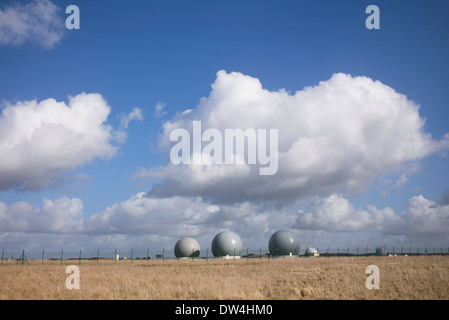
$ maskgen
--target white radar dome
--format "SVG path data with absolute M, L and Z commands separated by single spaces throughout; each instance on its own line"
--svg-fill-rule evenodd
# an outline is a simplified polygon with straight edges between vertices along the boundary
M 200 246 L 198 242 L 194 239 L 190 237 L 184 237 L 176 242 L 174 249 L 175 256 L 178 258 L 182 258 L 197 257 L 200 255 Z
M 286 230 L 282 230 L 274 233 L 270 238 L 268 244 L 268 248 L 272 256 L 289 256 L 298 255 L 300 250 L 300 243 L 298 237 L 291 232 Z
M 234 257 L 240 257 L 242 250 L 242 242 L 239 236 L 233 232 L 227 231 L 223 231 L 215 236 L 212 242 L 211 246 L 212 252 L 215 257 L 223 257 L 227 256 Z

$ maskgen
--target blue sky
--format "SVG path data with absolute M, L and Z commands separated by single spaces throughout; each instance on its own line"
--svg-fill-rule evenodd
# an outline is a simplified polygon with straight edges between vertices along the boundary
M 30 1 L 3 1 L 0 7 L 0 58 L 1 144 L 4 162 L 17 156 L 28 160 L 0 168 L 0 248 L 40 250 L 50 248 L 125 248 L 152 245 L 169 248 L 182 236 L 195 236 L 207 248 L 214 235 L 225 228 L 237 232 L 249 247 L 265 246 L 271 233 L 279 229 L 290 229 L 299 236 L 304 246 L 353 245 L 449 245 L 448 148 L 448 134 L 449 14 L 449 1 L 125 1 Z M 359 147 L 367 156 L 374 145 L 386 155 L 371 166 L 366 162 L 351 162 L 345 140 L 341 146 L 333 140 L 324 141 L 335 148 L 323 148 L 310 144 L 298 151 L 300 155 L 316 156 L 317 163 L 328 164 L 335 161 L 337 168 L 328 176 L 318 169 L 302 168 L 301 157 L 297 157 L 298 166 L 289 167 L 280 161 L 277 177 L 263 181 L 254 176 L 239 179 L 210 175 L 206 181 L 217 181 L 209 189 L 197 183 L 192 169 L 185 166 L 170 168 L 167 149 L 160 146 L 169 133 L 163 124 L 174 123 L 187 127 L 192 119 L 207 121 L 210 115 L 223 114 L 212 93 L 240 101 L 224 84 L 228 82 L 242 88 L 257 80 L 274 100 L 295 103 L 277 94 L 282 88 L 291 96 L 313 86 L 309 105 L 336 110 L 335 127 L 323 128 L 319 136 L 357 137 L 358 132 L 350 133 L 352 120 L 365 129 L 372 118 L 358 114 L 362 106 L 369 112 L 379 106 L 378 123 L 361 141 L 370 141 L 383 133 L 393 135 Z M 83 94 L 99 94 L 110 111 L 96 126 L 79 132 L 101 135 L 87 154 L 81 138 L 63 131 L 72 125 L 62 121 L 57 132 L 51 125 L 42 133 L 38 151 L 27 143 L 25 132 L 41 111 L 33 113 L 31 104 L 51 99 L 49 110 L 56 110 L 56 102 L 64 103 L 68 113 L 69 98 Z M 296 138 L 311 137 L 300 128 L 284 124 L 290 117 L 320 126 L 326 121 L 317 114 L 288 114 L 283 108 L 271 122 L 273 127 L 301 133 Z M 244 102 L 234 119 L 250 119 L 251 125 L 270 122 L 262 110 L 246 108 Z M 80 30 L 67 30 L 65 8 L 73 3 L 80 8 Z M 380 8 L 380 30 L 367 30 L 365 8 L 372 3 Z M 374 100 L 365 104 L 363 95 L 345 109 L 347 98 L 361 86 Z M 247 195 L 253 184 L 262 183 L 257 197 L 235 197 L 225 184 L 235 184 L 236 193 Z M 290 173 L 298 181 L 303 178 L 308 181 L 282 193 L 280 187 L 287 182 Z M 391 126 L 385 105 L 404 111 Z M 40 121 L 59 121 L 64 115 L 52 111 L 41 115 Z M 426 123 L 421 127 L 413 121 L 401 123 L 411 113 Z M 88 95 L 82 105 L 90 111 L 93 96 Z M 386 161 L 394 146 L 402 146 L 397 155 Z M 139 114 L 123 126 L 125 120 L 136 107 Z M 404 109 L 395 108 L 401 96 L 406 98 Z M 156 183 L 162 186 L 155 199 L 151 194 Z M 186 109 L 197 109 L 192 116 L 179 115 Z M 25 106 L 17 118 L 7 116 L 18 110 L 20 105 Z M 321 100 L 325 92 L 332 93 L 333 100 Z M 262 90 L 245 98 L 257 100 Z M 75 147 L 65 155 L 64 144 Z M 345 112 L 351 112 L 351 122 L 346 123 Z M 232 126 L 233 122 L 223 118 L 221 124 Z M 301 102 L 288 112 L 304 108 Z M 158 104 L 163 106 L 159 115 L 154 112 Z M 52 201 L 51 209 L 44 205 L 45 200 Z M 186 212 L 187 203 L 196 213 Z M 23 21 L 13 11 L 27 16 Z M 49 218 L 52 222 L 51 227 L 43 225 Z M 32 178 L 35 186 L 25 185 Z M 340 73 L 347 77 L 332 77 Z

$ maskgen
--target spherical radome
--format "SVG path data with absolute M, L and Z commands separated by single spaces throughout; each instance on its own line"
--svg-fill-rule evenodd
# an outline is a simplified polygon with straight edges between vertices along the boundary
M 228 231 L 224 231 L 214 236 L 211 246 L 212 252 L 215 257 L 231 256 L 234 257 L 240 256 L 242 251 L 242 242 L 239 236 L 232 232 Z
M 300 244 L 299 240 L 296 235 L 289 231 L 285 230 L 281 230 L 274 233 L 270 238 L 268 244 L 268 248 L 272 256 L 287 256 L 298 255 L 300 250 Z
M 318 253 L 317 249 L 309 247 L 307 247 L 305 253 L 306 256 L 314 256 L 318 255 Z
M 200 254 L 200 246 L 198 242 L 194 239 L 190 237 L 185 237 L 177 241 L 174 248 L 174 252 L 176 257 L 179 258 L 198 257 Z

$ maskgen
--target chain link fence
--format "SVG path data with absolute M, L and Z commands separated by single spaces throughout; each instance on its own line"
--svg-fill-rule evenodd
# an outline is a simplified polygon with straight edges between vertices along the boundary
M 68 251 L 28 251 L 24 250 L 20 251 L 12 251 L 2 250 L 1 255 L 1 265 L 22 264 L 81 264 L 119 264 L 141 262 L 149 263 L 153 260 L 165 261 L 169 259 L 176 260 L 173 249 L 145 249 L 136 250 L 126 250 Z M 449 256 L 449 247 L 402 247 L 362 247 L 352 248 L 348 247 L 326 248 L 314 248 L 317 250 L 300 249 L 298 255 L 284 254 L 277 256 L 272 256 L 266 248 L 250 249 L 252 248 L 243 248 L 240 256 L 214 257 L 210 248 L 201 251 L 200 256 L 188 259 L 195 260 L 200 259 L 204 260 L 215 259 L 251 259 L 294 258 L 307 258 L 311 256 L 328 257 L 352 257 L 375 256 L 410 256 L 433 255 L 445 255 Z

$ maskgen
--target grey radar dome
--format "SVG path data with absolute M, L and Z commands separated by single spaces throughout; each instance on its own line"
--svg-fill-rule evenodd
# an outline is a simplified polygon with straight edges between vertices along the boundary
M 212 252 L 215 257 L 225 257 L 227 256 L 237 258 L 235 257 L 240 257 L 242 250 L 242 242 L 239 236 L 232 232 L 228 231 L 224 231 L 214 236 L 211 246 Z
M 289 231 L 285 230 L 281 230 L 274 233 L 270 238 L 268 244 L 268 248 L 272 256 L 289 256 L 298 255 L 300 251 L 300 244 L 299 240 L 296 235 Z
M 194 239 L 190 237 L 184 237 L 176 242 L 174 249 L 175 256 L 178 258 L 182 258 L 197 257 L 200 255 L 200 246 L 198 242 Z
M 305 255 L 308 256 L 319 256 L 319 254 L 317 250 L 317 249 L 309 247 L 307 249 L 306 247 Z

